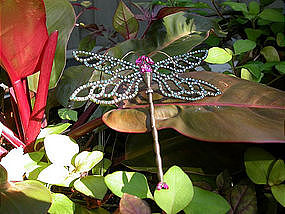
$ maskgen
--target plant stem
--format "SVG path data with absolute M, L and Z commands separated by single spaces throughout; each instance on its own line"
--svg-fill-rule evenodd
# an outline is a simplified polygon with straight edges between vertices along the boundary
M 21 147 L 25 148 L 25 144 L 16 136 L 15 135 L 12 130 L 11 130 L 3 124 L 0 121 L 0 130 L 2 130 L 2 136 L 8 141 L 15 147 L 18 148 L 16 147 Z
M 212 4 L 214 7 L 218 15 L 223 19 L 225 19 L 221 12 L 219 10 L 216 5 L 215 0 L 211 0 Z
M 156 155 L 156 162 L 158 169 L 157 176 L 158 174 L 159 182 L 163 182 L 163 176 L 162 163 L 162 159 L 160 153 L 160 147 L 158 139 L 158 133 L 155 122 L 154 111 L 153 99 L 152 97 L 153 91 L 151 87 L 151 72 L 146 72 L 146 80 L 147 90 L 149 102 L 150 113 L 150 117 L 152 132 L 154 144 L 154 148 Z

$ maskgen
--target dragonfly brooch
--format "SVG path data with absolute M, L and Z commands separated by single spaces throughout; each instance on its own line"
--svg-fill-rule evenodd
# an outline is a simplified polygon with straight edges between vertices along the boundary
M 140 86 L 143 82 L 146 84 L 149 104 L 151 125 L 154 142 L 154 147 L 156 155 L 156 161 L 158 168 L 158 174 L 159 182 L 157 186 L 157 190 L 170 188 L 163 180 L 162 160 L 160 154 L 160 148 L 158 140 L 158 133 L 155 125 L 152 82 L 157 83 L 159 92 L 166 97 L 188 101 L 194 101 L 202 99 L 207 96 L 217 96 L 222 93 L 217 87 L 203 80 L 181 77 L 181 74 L 199 65 L 207 56 L 208 50 L 196 50 L 198 51 L 189 52 L 180 55 L 169 57 L 155 63 L 149 56 L 141 56 L 136 59 L 135 63 L 133 63 L 107 55 L 103 55 L 85 51 L 74 51 L 73 55 L 76 60 L 82 63 L 87 67 L 91 67 L 98 71 L 101 71 L 111 76 L 109 79 L 90 82 L 77 88 L 69 99 L 73 101 L 85 101 L 89 100 L 99 104 L 115 104 L 125 100 L 129 100 L 135 98 L 139 92 Z M 78 95 L 85 91 L 89 93 L 86 95 L 80 96 Z M 169 75 L 159 71 L 163 70 L 169 71 Z M 128 71 L 132 73 L 123 74 Z

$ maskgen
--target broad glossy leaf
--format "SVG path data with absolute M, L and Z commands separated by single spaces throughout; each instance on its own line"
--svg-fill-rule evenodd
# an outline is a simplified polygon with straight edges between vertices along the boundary
M 244 30 L 246 34 L 248 39 L 254 41 L 256 41 L 258 37 L 259 38 L 260 37 L 263 32 L 263 31 L 259 29 L 245 28 L 245 30 Z
M 136 172 L 116 171 L 115 173 L 109 174 L 105 177 L 105 182 L 108 188 L 116 195 L 120 197 L 122 197 L 124 193 L 127 193 L 136 196 L 140 198 L 153 198 L 148 185 L 146 177 L 143 174 Z
M 111 166 L 112 162 L 112 161 L 108 159 L 104 158 L 102 159 L 104 160 L 102 160 L 92 168 L 92 174 L 99 175 L 103 175 L 108 169 Z
M 281 185 L 276 185 L 271 187 L 271 190 L 274 197 L 284 208 L 285 206 L 285 184 L 279 184 Z
M 237 185 L 236 185 L 227 192 L 226 197 L 231 206 L 230 214 L 231 213 L 250 214 L 257 214 L 257 202 L 255 190 L 253 185 L 243 185 L 239 184 Z
M 183 211 L 187 214 L 197 214 L 201 213 L 216 214 L 226 214 L 230 209 L 230 207 L 227 201 L 221 196 L 213 192 L 208 191 L 195 186 L 194 187 L 194 195 L 192 200 Z
M 260 148 L 256 147 L 253 147 L 248 149 L 245 153 L 244 159 L 245 163 L 246 172 L 249 178 L 256 184 L 267 184 L 267 180 L 270 172 L 271 167 L 275 160 L 274 156 L 268 152 Z
M 231 60 L 232 58 L 232 54 L 225 50 L 221 48 L 217 47 L 212 47 L 214 48 L 210 48 L 208 54 L 207 59 L 206 57 L 205 62 L 216 64 L 223 64 Z
M 247 52 L 255 48 L 256 47 L 256 43 L 254 41 L 248 40 L 237 40 L 233 45 L 235 54 L 237 54 L 237 55 L 242 53 Z
M 91 175 L 93 176 L 87 176 L 79 179 L 74 182 L 74 188 L 78 191 L 88 196 L 90 196 L 99 199 L 103 199 L 107 191 L 107 187 L 104 181 L 104 177 L 102 176 L 95 176 Z
M 139 24 L 135 16 L 131 11 L 126 5 L 123 1 L 120 1 L 113 17 L 113 25 L 114 29 L 118 32 L 126 39 L 130 39 L 135 38 L 138 32 Z
M 51 214 L 73 214 L 74 212 L 75 206 L 74 202 L 71 201 L 66 195 L 59 193 L 52 193 L 52 204 L 49 210 L 47 211 Z
M 185 208 L 189 203 L 192 199 L 194 194 L 192 182 L 191 181 L 187 174 L 183 172 L 181 168 L 177 166 L 173 166 L 165 173 L 164 178 L 163 178 L 165 183 L 166 182 L 169 187 L 169 189 L 167 189 L 155 190 L 154 195 L 154 199 L 155 201 L 161 209 L 163 209 L 166 213 L 173 214 L 177 213 Z
M 38 140 L 44 138 L 49 135 L 52 134 L 59 134 L 66 130 L 71 124 L 69 123 L 64 123 L 62 124 L 52 125 L 45 127 L 47 128 L 42 129 L 40 133 L 37 138 Z
M 260 52 L 264 57 L 266 60 L 266 62 L 276 62 L 280 61 L 280 58 L 278 53 L 276 49 L 272 46 L 267 46 L 263 48 Z
M 103 159 L 103 152 L 97 151 L 87 152 L 89 151 L 84 151 L 80 153 L 75 157 L 75 162 L 74 164 L 76 173 L 77 172 L 87 172 L 90 170 Z
M 68 177 L 69 173 L 67 169 L 63 166 L 54 164 L 51 164 L 46 168 L 42 170 L 39 174 L 37 179 L 41 181 L 49 184 L 53 184 L 58 185 L 62 184 L 67 177 Z
M 285 142 L 284 130 L 283 130 L 285 114 L 285 92 L 256 83 L 247 81 L 221 74 L 210 72 L 192 72 L 183 74 L 183 77 L 190 77 L 207 81 L 219 88 L 222 92 L 222 95 L 215 97 L 207 97 L 199 101 L 186 103 L 178 100 L 164 98 L 157 90 L 157 85 L 152 85 L 155 92 L 155 113 L 156 125 L 158 129 L 172 128 L 184 135 L 201 140 L 217 142 L 258 142 L 262 143 L 277 142 Z M 141 88 L 141 93 L 133 100 L 126 102 L 125 107 L 129 107 L 129 109 L 120 109 L 110 111 L 104 114 L 103 119 L 106 125 L 120 132 L 137 133 L 143 133 L 150 130 L 149 121 L 149 113 L 145 92 L 146 88 Z
M 47 27 L 49 34 L 57 30 L 59 32 L 57 46 L 54 59 L 52 71 L 50 79 L 49 88 L 53 88 L 56 86 L 64 68 L 66 60 L 66 52 L 67 44 L 70 34 L 72 31 L 75 24 L 75 14 L 72 6 L 68 0 L 44 0 L 45 5 L 46 9 L 46 15 L 47 19 L 46 21 Z M 38 75 L 33 75 L 35 76 L 29 77 L 29 86 L 31 90 L 36 91 L 38 79 Z
M 244 3 L 232 2 L 223 2 L 223 5 L 226 5 L 230 7 L 235 11 L 239 11 L 247 13 L 248 12 L 247 7 L 248 6 Z
M 62 109 L 58 109 L 58 114 L 61 119 L 65 120 L 65 119 L 69 120 L 76 121 L 78 120 L 77 113 L 78 115 L 77 111 L 71 110 L 72 109 L 63 108 Z
M 120 213 L 123 214 L 151 214 L 151 210 L 147 203 L 141 199 L 135 196 L 125 193 L 124 193 L 120 201 Z
M 67 166 L 71 165 L 71 161 L 74 155 L 78 153 L 79 151 L 79 147 L 77 143 L 73 141 L 70 137 L 63 135 L 53 134 L 47 136 L 44 141 L 45 150 L 48 157 L 51 162 L 58 165 L 63 166 Z
M 259 15 L 259 17 L 265 20 L 271 21 L 274 22 L 285 22 L 285 18 L 283 14 L 279 11 L 271 8 L 267 8 L 263 10 Z
M 1 21 L 0 48 L 0 64 L 4 66 L 12 81 L 23 78 L 35 72 L 35 68 L 38 62 L 39 58 L 48 36 L 46 25 L 45 6 L 43 1 L 35 0 L 30 1 L 14 0 L 10 1 L 2 0 L 0 1 L 1 9 L 0 7 Z
M 279 159 L 274 163 L 274 164 L 270 172 L 268 179 L 268 183 L 270 186 L 277 185 L 285 181 L 285 165 L 283 160 Z
M 192 49 L 204 41 L 208 36 L 208 32 L 211 28 L 215 28 L 217 33 L 222 33 L 219 29 L 215 27 L 216 25 L 213 20 L 205 17 L 195 15 L 191 15 L 183 12 L 178 13 L 167 16 L 160 20 L 154 22 L 146 35 L 145 39 L 141 40 L 129 40 L 122 43 L 110 49 L 108 53 L 118 58 L 122 58 L 126 54 L 131 51 L 134 51 L 141 55 L 149 54 L 155 61 L 165 58 L 163 54 L 157 52 L 162 51 L 171 56 L 184 53 Z M 135 61 L 136 56 L 134 54 L 132 59 L 126 57 L 126 60 Z
M 40 182 L 31 180 L 28 180 L 20 182 L 10 184 L 9 188 L 0 191 L 1 202 L 0 207 L 0 213 L 11 213 L 16 214 L 29 213 L 33 214 L 46 213 L 51 205 L 52 200 L 50 191 L 42 184 Z

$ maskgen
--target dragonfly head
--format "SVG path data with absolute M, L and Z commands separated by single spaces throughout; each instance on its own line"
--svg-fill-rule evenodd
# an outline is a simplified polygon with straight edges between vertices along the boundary
M 139 66 L 141 72 L 143 73 L 148 72 L 152 72 L 151 64 L 152 66 L 154 63 L 154 61 L 149 57 L 142 55 L 144 56 L 140 56 L 136 61 L 136 65 Z

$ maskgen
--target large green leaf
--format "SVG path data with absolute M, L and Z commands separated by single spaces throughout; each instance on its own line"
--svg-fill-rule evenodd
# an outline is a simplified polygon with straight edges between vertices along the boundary
M 74 202 L 71 201 L 66 195 L 59 193 L 52 193 L 52 201 L 53 199 L 52 205 L 49 210 L 49 213 L 52 214 L 73 214 L 74 212 L 75 206 Z
M 253 147 L 248 149 L 245 153 L 244 157 L 246 172 L 248 176 L 254 183 L 259 184 L 267 184 L 267 182 L 269 175 L 270 171 L 275 160 L 274 156 L 268 152 L 260 148 L 256 147 Z
M 30 180 L 14 183 L 7 183 L 7 175 L 4 168 L 0 164 L 1 185 L 0 196 L 1 200 L 0 209 L 0 213 L 5 213 L 22 214 L 29 213 L 34 214 L 43 213 L 47 213 L 52 201 L 51 194 L 49 190 L 43 185 L 39 182 Z
M 285 106 L 285 92 L 256 83 L 232 77 L 227 75 L 209 72 L 191 72 L 182 75 L 185 77 L 191 77 L 197 79 L 201 79 L 211 83 L 221 90 L 222 95 L 215 97 L 207 97 L 199 101 L 186 103 L 179 100 L 169 99 L 162 97 L 158 90 L 156 85 L 153 86 L 155 103 L 155 113 L 156 125 L 158 129 L 172 128 L 184 135 L 201 140 L 219 142 L 258 142 L 262 143 L 279 142 L 285 142 L 284 130 Z M 103 119 L 106 125 L 120 132 L 137 133 L 143 133 L 150 130 L 149 121 L 149 114 L 145 91 L 146 89 L 142 87 L 141 92 L 135 99 L 125 103 L 125 107 L 130 107 L 127 109 L 119 109 L 110 111 L 104 114 Z
M 173 166 L 166 172 L 164 176 L 164 180 L 170 188 L 168 189 L 155 190 L 154 197 L 155 202 L 157 203 L 159 207 L 169 214 L 173 214 L 177 213 L 185 208 L 189 203 L 192 199 L 194 194 L 192 182 L 191 181 L 187 174 L 183 172 L 181 168 L 177 166 Z
M 55 55 L 49 86 L 50 89 L 55 87 L 62 73 L 63 69 L 65 65 L 66 57 L 66 53 L 67 43 L 71 32 L 75 24 L 75 14 L 72 6 L 68 0 L 60 0 L 62 1 L 54 0 L 44 0 L 45 5 L 46 9 L 47 23 L 47 28 L 49 33 L 54 32 L 56 29 L 59 33 L 58 40 Z M 36 91 L 38 79 L 38 74 L 29 77 L 29 86 L 31 90 Z
M 285 206 L 285 184 L 280 184 L 282 185 L 276 185 L 271 187 L 271 190 L 274 197 L 284 208 Z
M 120 197 L 122 197 L 124 193 L 127 193 L 136 196 L 140 198 L 153 198 L 148 185 L 146 177 L 143 174 L 136 172 L 116 171 L 115 173 L 109 174 L 105 177 L 105 182 L 108 188 L 116 195 Z
M 156 61 L 166 57 L 162 54 L 157 51 L 162 51 L 171 56 L 184 53 L 192 49 L 206 39 L 208 36 L 207 32 L 212 28 L 216 28 L 218 33 L 220 32 L 213 20 L 205 17 L 195 15 L 191 15 L 187 13 L 183 12 L 178 13 L 167 16 L 160 20 L 158 20 L 153 23 L 146 36 L 144 40 L 128 40 L 110 49 L 109 52 L 112 55 L 118 58 L 122 58 L 126 54 L 131 51 L 137 52 L 139 55 L 145 54 L 149 54 Z M 130 61 L 135 61 L 135 54 Z

